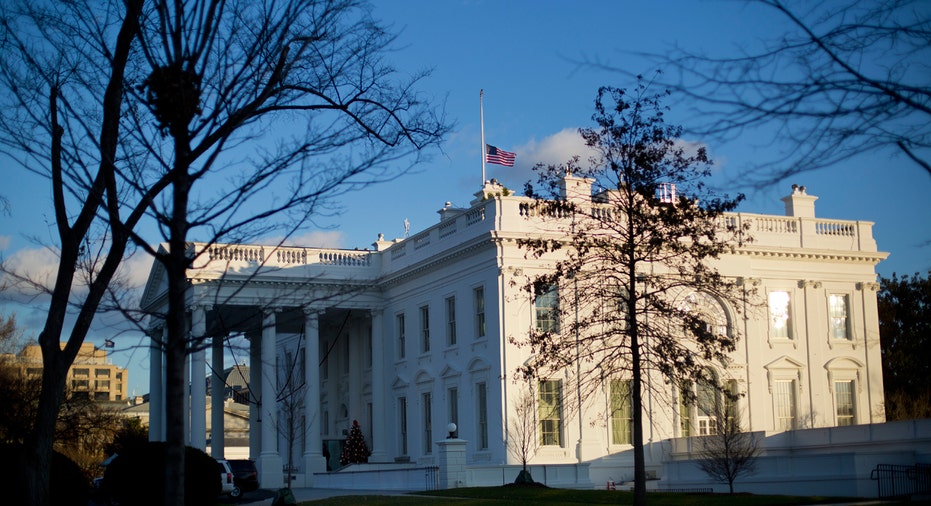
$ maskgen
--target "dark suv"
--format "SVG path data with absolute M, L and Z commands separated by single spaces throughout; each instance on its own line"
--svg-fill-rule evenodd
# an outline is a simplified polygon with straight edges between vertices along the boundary
M 235 499 L 241 497 L 243 493 L 253 491 L 259 489 L 259 483 L 255 463 L 251 460 L 228 460 L 232 469 L 234 482 L 234 489 L 229 495 Z

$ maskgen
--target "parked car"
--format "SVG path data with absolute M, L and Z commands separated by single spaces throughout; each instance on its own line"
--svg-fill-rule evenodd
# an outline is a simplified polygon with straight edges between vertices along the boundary
M 257 490 L 260 485 L 258 479 L 257 469 L 253 460 L 230 460 L 229 463 L 233 471 L 234 489 L 229 495 L 234 498 L 239 498 L 243 493 Z
M 220 475 L 221 489 L 221 495 L 232 495 L 235 489 L 232 469 L 229 461 L 223 460 L 217 460 L 219 475 Z

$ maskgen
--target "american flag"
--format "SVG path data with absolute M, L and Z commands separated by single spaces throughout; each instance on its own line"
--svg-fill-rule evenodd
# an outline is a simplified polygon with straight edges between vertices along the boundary
M 486 162 L 488 163 L 501 165 L 510 167 L 514 166 L 516 155 L 515 153 L 502 150 L 494 146 L 486 144 L 485 146 L 486 154 Z

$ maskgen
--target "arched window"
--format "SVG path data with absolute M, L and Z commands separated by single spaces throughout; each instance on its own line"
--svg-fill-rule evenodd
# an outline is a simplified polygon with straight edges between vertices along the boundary
M 680 309 L 689 313 L 699 315 L 707 324 L 707 330 L 714 333 L 715 335 L 724 336 L 728 335 L 728 327 L 727 314 L 719 301 L 711 295 L 704 292 L 690 292 L 682 301 L 679 306 Z

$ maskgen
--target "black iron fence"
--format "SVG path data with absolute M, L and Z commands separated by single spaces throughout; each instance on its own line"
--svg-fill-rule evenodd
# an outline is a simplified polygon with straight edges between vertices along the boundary
M 880 464 L 871 472 L 871 479 L 878 482 L 879 498 L 905 498 L 919 494 L 931 494 L 931 464 L 900 465 Z

